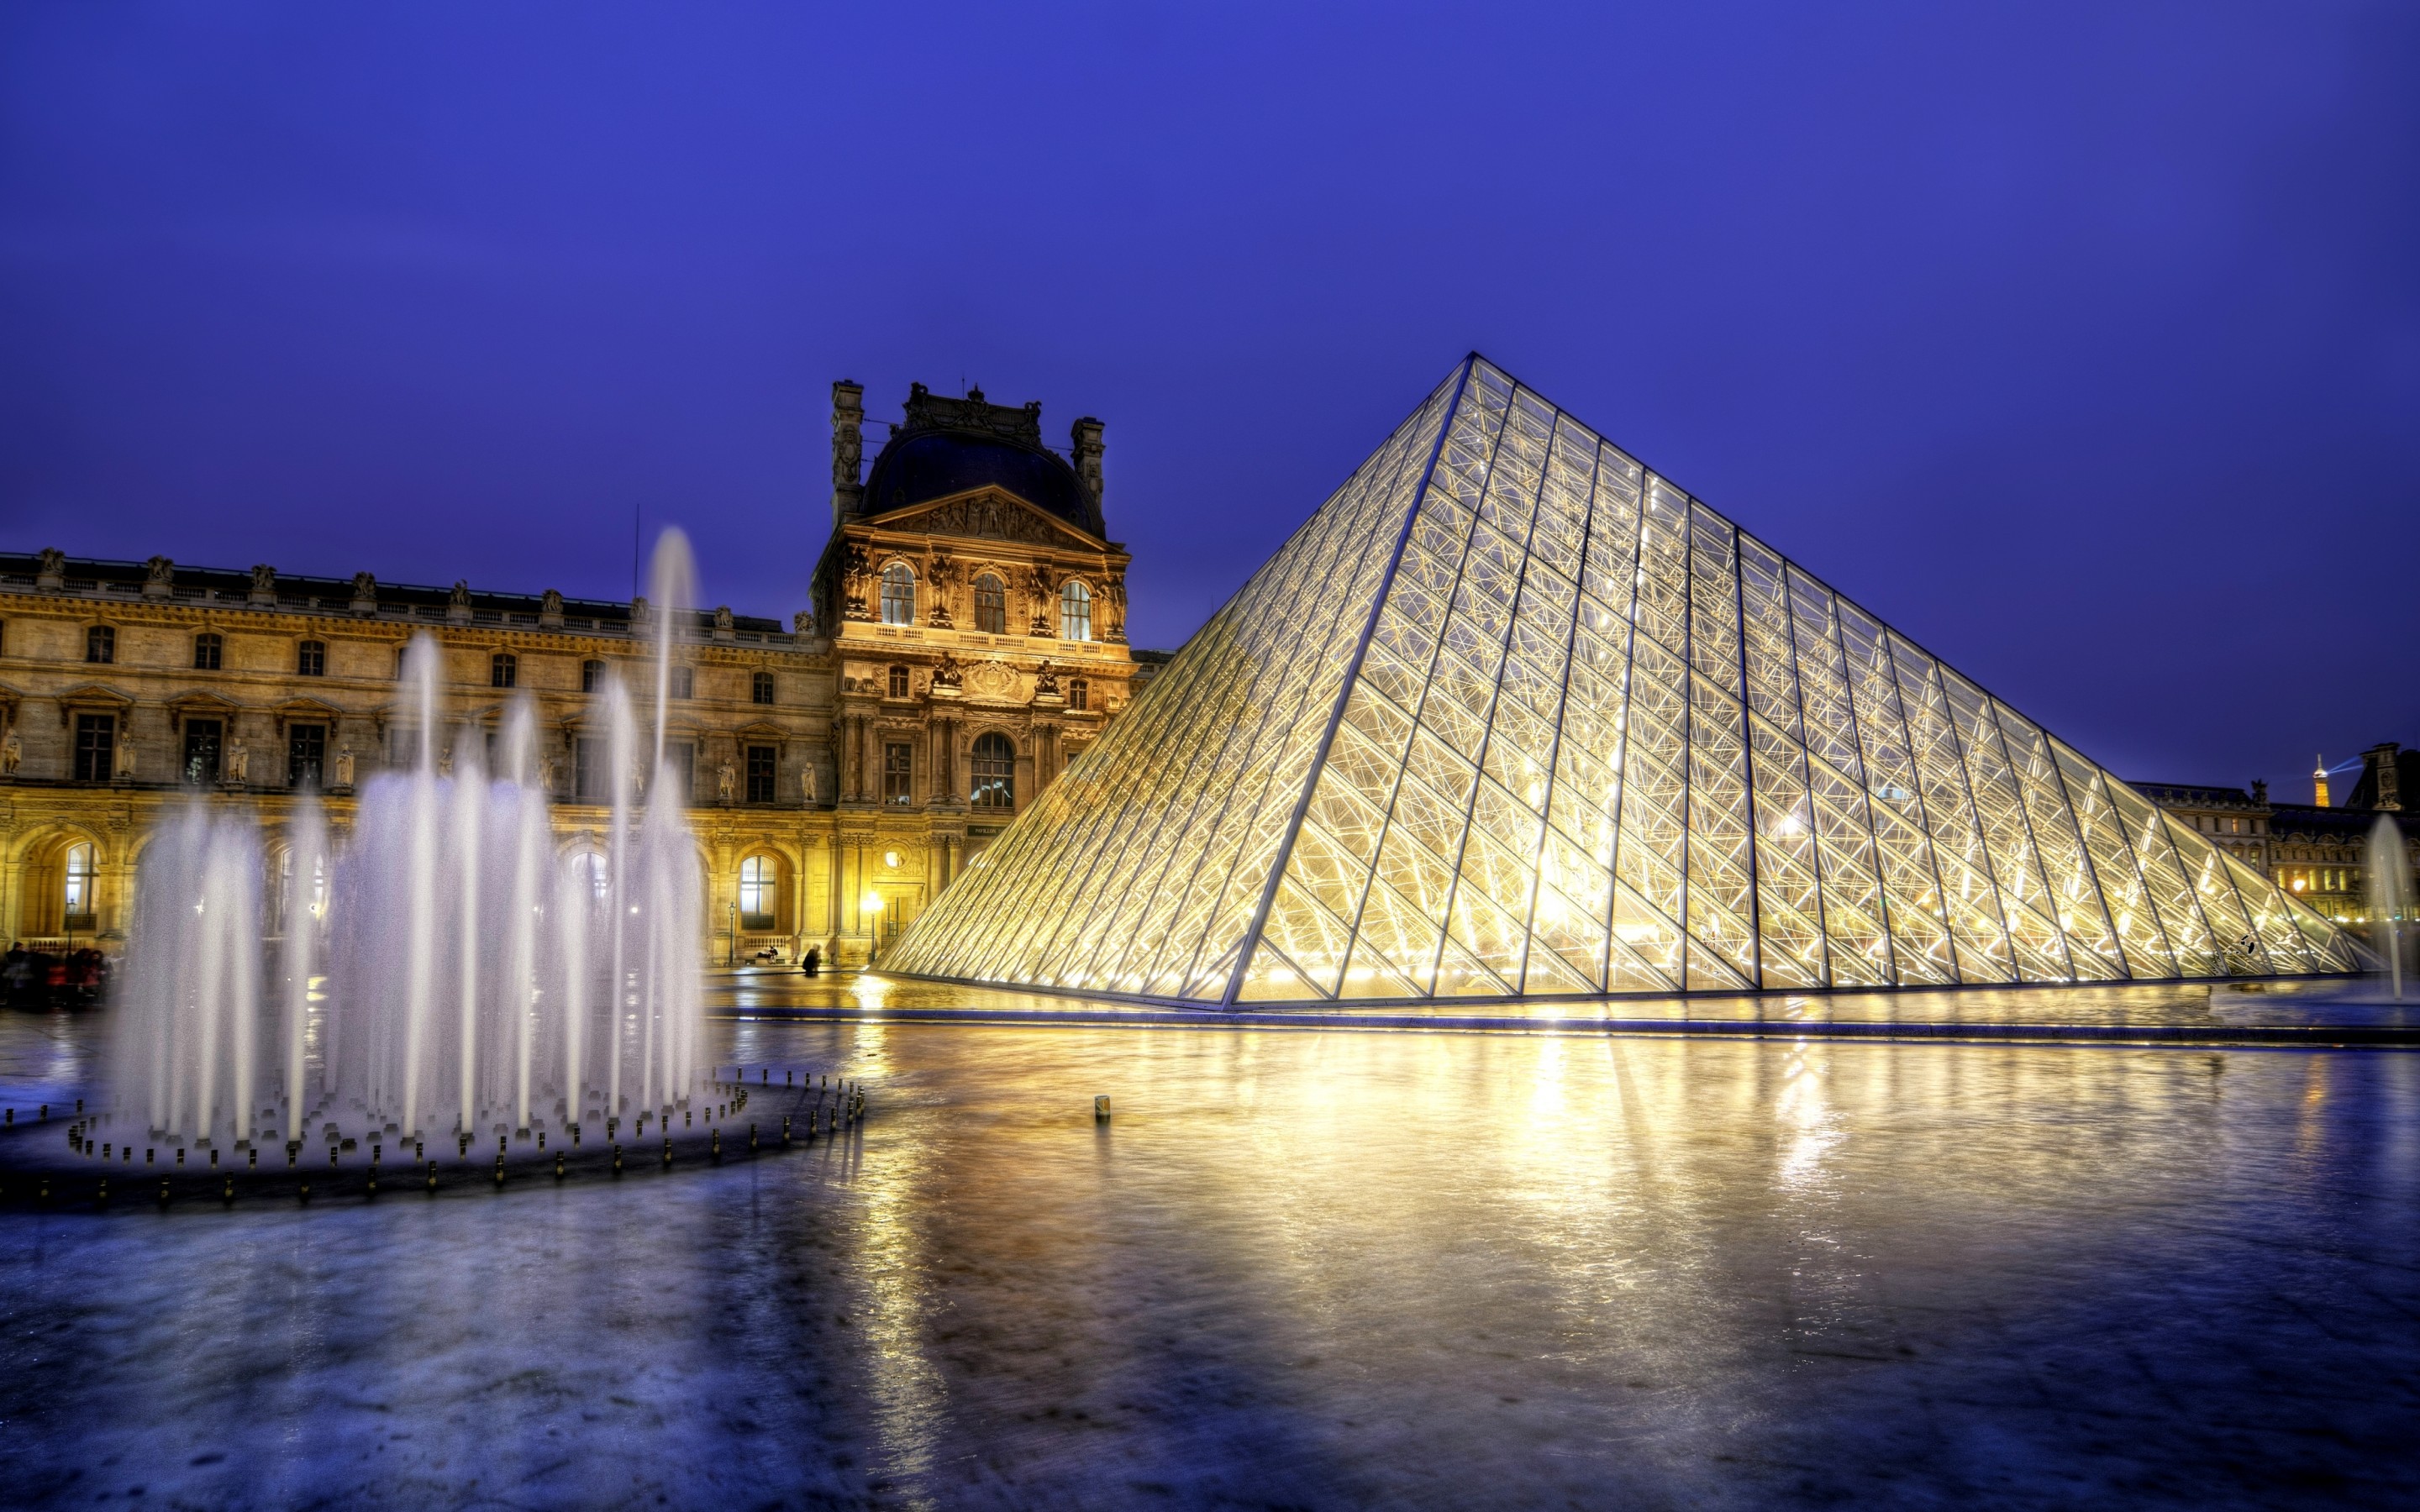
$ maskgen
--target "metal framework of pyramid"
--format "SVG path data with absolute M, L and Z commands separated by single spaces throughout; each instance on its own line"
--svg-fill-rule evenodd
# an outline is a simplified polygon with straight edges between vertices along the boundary
M 1135 705 L 907 931 L 884 967 L 904 975 L 1213 1004 L 2145 980 L 2351 971 L 2357 959 L 2344 933 L 1862 609 L 1473 355 L 1188 642 Z

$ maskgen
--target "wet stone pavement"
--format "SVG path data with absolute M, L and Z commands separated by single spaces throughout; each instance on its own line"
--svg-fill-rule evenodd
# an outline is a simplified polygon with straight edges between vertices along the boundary
M 906 1023 L 879 1019 L 717 1022 L 721 1060 L 863 1077 L 871 1111 L 858 1134 L 800 1151 L 641 1182 L 597 1180 L 447 1199 L 11 1213 L 0 1222 L 0 1506 L 1110 1507 L 2381 1506 L 2412 1502 L 2420 1438 L 2420 1056 L 2396 1051 Z M 105 1019 L 0 1020 L 0 1100 L 76 1095 Z M 724 992 L 768 1009 L 799 990 L 771 982 Z

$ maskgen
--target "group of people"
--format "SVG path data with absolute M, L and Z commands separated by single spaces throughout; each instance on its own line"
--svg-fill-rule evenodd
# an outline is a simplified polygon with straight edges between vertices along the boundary
M 28 949 L 21 942 L 13 942 L 6 956 L 0 956 L 0 992 L 9 1009 L 39 1011 L 52 1009 L 91 1006 L 99 1001 L 106 980 L 109 963 L 100 950 L 89 948 L 70 949 L 62 953 Z

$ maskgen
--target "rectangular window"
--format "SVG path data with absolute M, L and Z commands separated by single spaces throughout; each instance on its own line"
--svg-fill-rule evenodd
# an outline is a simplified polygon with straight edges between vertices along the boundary
M 682 802 L 687 803 L 694 802 L 696 795 L 696 745 L 685 742 L 667 742 L 665 758 L 668 773 Z
M 201 633 L 194 638 L 193 666 L 195 671 L 221 671 L 223 647 L 222 638 L 214 633 Z
M 598 738 L 581 737 L 574 742 L 574 795 L 580 802 L 605 803 L 611 801 L 607 787 L 608 748 L 606 740 Z
M 497 653 L 491 656 L 491 688 L 507 689 L 517 687 L 517 656 L 508 653 Z
M 219 780 L 224 731 L 221 721 L 209 719 L 187 719 L 184 723 L 183 780 L 190 785 L 209 785 Z
M 78 781 L 107 781 L 113 775 L 115 738 L 115 716 L 81 714 L 77 716 L 74 776 Z
M 674 666 L 669 669 L 669 697 L 675 700 L 690 700 L 694 695 L 693 669 L 687 666 Z
M 752 702 L 756 704 L 768 705 L 775 703 L 775 687 L 774 675 L 768 671 L 757 671 L 752 675 Z
M 1089 689 L 1086 679 L 1077 678 L 1070 681 L 1068 694 L 1068 705 L 1071 711 L 1082 712 L 1088 709 Z
M 112 626 L 90 626 L 87 631 L 85 659 L 89 663 L 108 664 L 114 662 L 115 649 L 115 631 Z
M 289 755 L 288 762 L 288 785 L 295 788 L 318 787 L 323 779 L 327 727 L 317 724 L 293 724 L 288 726 Z
M 883 800 L 886 804 L 908 805 L 912 803 L 912 746 L 906 743 L 887 743 L 884 748 L 883 780 Z
M 905 698 L 910 695 L 909 671 L 904 666 L 893 666 L 888 669 L 887 679 L 887 696 L 894 698 Z
M 768 804 L 775 801 L 777 793 L 778 748 L 770 746 L 751 746 L 746 748 L 746 801 L 752 804 Z
M 325 675 L 326 655 L 325 643 L 315 640 L 307 640 L 297 643 L 297 673 L 302 676 L 318 677 Z
M 582 663 L 582 692 L 594 693 L 599 690 L 605 674 L 605 664 L 602 660 L 589 659 Z

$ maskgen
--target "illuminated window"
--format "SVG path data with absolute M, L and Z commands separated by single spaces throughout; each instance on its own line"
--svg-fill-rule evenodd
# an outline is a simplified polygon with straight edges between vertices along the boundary
M 1074 711 L 1083 711 L 1088 709 L 1088 686 L 1085 679 L 1078 678 L 1070 680 L 1068 687 L 1068 707 Z
M 192 664 L 194 670 L 207 671 L 217 671 L 222 669 L 223 639 L 216 633 L 200 633 L 194 637 Z
M 972 745 L 970 766 L 972 783 L 970 801 L 974 808 L 1008 810 L 1015 807 L 1015 749 L 1008 738 L 993 732 L 978 737 Z
M 594 904 L 602 905 L 608 899 L 610 888 L 610 873 L 605 856 L 593 852 L 582 852 L 571 856 L 567 862 L 568 879 L 575 898 L 583 891 Z
M 743 930 L 768 931 L 776 928 L 775 910 L 777 896 L 777 864 L 774 857 L 754 855 L 742 861 L 740 872 L 739 895 L 740 925 Z
M 913 571 L 904 563 L 894 563 L 884 569 L 880 581 L 880 605 L 883 623 L 897 625 L 912 625 L 915 616 L 915 584 Z
M 97 904 L 97 866 L 94 847 L 87 842 L 70 846 L 66 856 L 64 888 L 64 927 L 70 930 L 95 928 Z
M 491 688 L 510 688 L 515 687 L 517 682 L 517 656 L 508 653 L 496 653 L 491 657 Z
M 297 673 L 302 676 L 318 677 L 325 675 L 326 656 L 325 642 L 314 640 L 304 640 L 297 644 Z
M 998 635 L 1006 633 L 1006 592 L 1001 580 L 996 576 L 986 573 L 977 579 L 974 586 L 975 627 L 980 632 Z
M 1071 579 L 1062 587 L 1060 613 L 1061 626 L 1060 639 L 1073 640 L 1091 640 L 1092 630 L 1091 594 L 1088 587 L 1081 580 Z
M 887 695 L 893 698 L 905 698 L 910 695 L 909 671 L 904 666 L 892 666 L 888 669 L 887 681 Z
M 85 662 L 103 664 L 113 663 L 115 655 L 115 631 L 112 626 L 90 626 L 87 631 L 85 656 Z
M 893 805 L 908 805 L 912 803 L 912 746 L 907 743 L 887 743 L 884 748 L 883 781 L 884 785 L 883 802 Z

